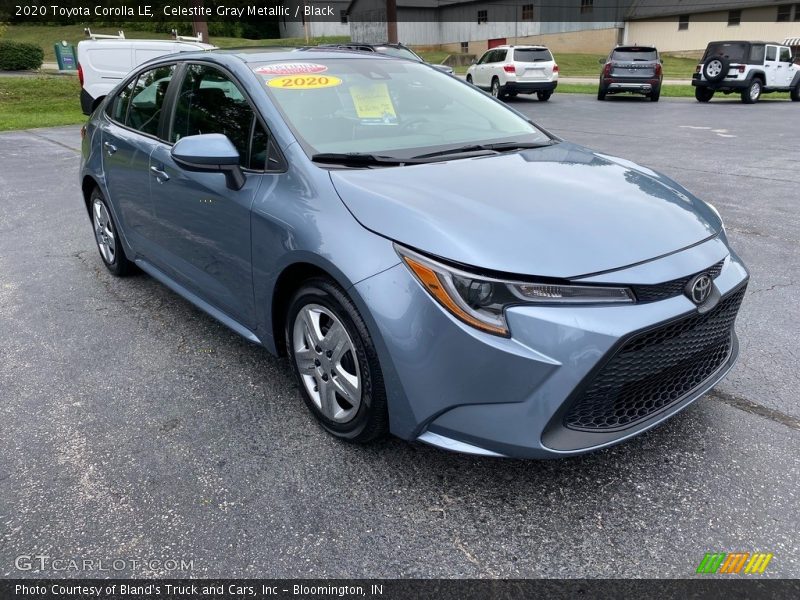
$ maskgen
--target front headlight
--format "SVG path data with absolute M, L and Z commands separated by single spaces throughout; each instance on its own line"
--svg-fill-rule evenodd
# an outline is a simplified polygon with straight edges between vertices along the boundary
M 454 316 L 478 329 L 494 334 L 508 337 L 510 333 L 505 318 L 504 311 L 508 306 L 526 304 L 605 304 L 630 303 L 634 301 L 634 296 L 628 288 L 587 285 L 556 284 L 518 281 L 506 281 L 473 274 L 451 267 L 396 244 L 395 249 L 405 263 L 427 291 Z

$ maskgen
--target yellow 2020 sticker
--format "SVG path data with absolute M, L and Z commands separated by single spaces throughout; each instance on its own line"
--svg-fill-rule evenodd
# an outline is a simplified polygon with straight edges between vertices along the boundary
M 322 75 L 291 75 L 273 78 L 266 83 L 270 87 L 284 89 L 292 89 L 301 90 L 333 87 L 341 85 L 342 80 L 334 76 Z

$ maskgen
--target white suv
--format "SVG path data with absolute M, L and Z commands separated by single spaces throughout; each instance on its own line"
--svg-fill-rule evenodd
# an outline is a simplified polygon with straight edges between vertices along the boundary
M 740 92 L 742 102 L 750 104 L 757 102 L 763 93 L 778 92 L 790 92 L 792 101 L 800 101 L 800 66 L 793 63 L 795 59 L 789 46 L 776 43 L 739 41 L 720 41 L 709 43 L 692 79 L 696 98 L 699 102 L 708 102 L 718 90 L 726 94 Z
M 543 46 L 499 46 L 486 51 L 480 59 L 469 67 L 466 77 L 467 82 L 490 92 L 495 97 L 515 96 L 519 93 L 528 94 L 536 93 L 539 101 L 547 101 L 557 86 L 559 69 L 549 49 Z

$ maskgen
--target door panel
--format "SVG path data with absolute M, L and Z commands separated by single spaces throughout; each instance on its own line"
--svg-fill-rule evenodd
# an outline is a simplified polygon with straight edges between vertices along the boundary
M 263 178 L 272 176 L 248 173 L 243 189 L 236 191 L 227 188 L 225 176 L 219 173 L 203 173 L 184 171 L 171 159 L 169 145 L 160 143 L 151 156 L 150 166 L 166 174 L 167 179 L 152 171 L 150 186 L 156 220 L 156 251 L 152 257 L 154 263 L 197 294 L 241 323 L 252 328 L 255 324 L 255 316 L 252 284 L 250 214 L 253 200 Z
M 778 68 L 779 64 L 777 60 L 778 49 L 777 46 L 767 45 L 766 48 L 766 58 L 764 63 L 766 76 L 766 87 L 772 88 L 780 85 L 779 82 L 779 73 L 781 72 Z
M 149 157 L 157 142 L 147 137 L 117 125 L 111 122 L 102 131 L 103 160 L 107 189 L 118 224 L 129 243 L 137 252 L 147 252 L 152 238 L 152 207 L 150 195 Z

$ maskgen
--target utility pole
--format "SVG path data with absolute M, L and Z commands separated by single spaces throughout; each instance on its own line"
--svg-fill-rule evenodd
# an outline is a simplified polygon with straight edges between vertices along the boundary
M 398 43 L 397 24 L 397 7 L 396 0 L 386 0 L 387 37 L 389 43 Z
M 196 14 L 199 11 L 195 11 L 192 17 L 193 34 L 202 34 L 202 43 L 209 43 L 208 26 L 206 18 L 207 17 Z M 191 4 L 192 8 L 203 9 L 203 0 L 191 0 Z

